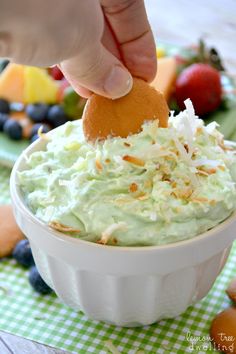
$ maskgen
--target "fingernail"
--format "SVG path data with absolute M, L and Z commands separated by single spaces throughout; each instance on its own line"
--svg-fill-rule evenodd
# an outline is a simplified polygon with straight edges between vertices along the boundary
M 131 74 L 120 66 L 116 65 L 111 70 L 108 76 L 105 81 L 104 86 L 104 90 L 107 95 L 108 96 L 113 99 L 116 99 L 126 95 L 126 94 L 130 92 L 131 89 L 133 84 L 133 80 Z

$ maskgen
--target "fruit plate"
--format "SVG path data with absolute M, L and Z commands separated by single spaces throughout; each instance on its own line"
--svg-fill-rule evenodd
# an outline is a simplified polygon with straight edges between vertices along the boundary
M 216 121 L 220 126 L 219 130 L 223 133 L 226 139 L 236 141 L 236 84 L 232 78 L 226 74 L 222 74 L 222 83 L 224 94 L 224 101 L 222 106 L 215 112 L 205 119 L 207 124 L 212 121 Z M 29 144 L 29 140 L 14 141 L 7 137 L 4 133 L 0 132 L 0 164 L 5 166 L 12 167 L 18 157 L 22 152 Z M 163 49 L 167 56 L 182 56 L 186 57 L 191 49 L 168 43 L 160 43 L 160 48 Z

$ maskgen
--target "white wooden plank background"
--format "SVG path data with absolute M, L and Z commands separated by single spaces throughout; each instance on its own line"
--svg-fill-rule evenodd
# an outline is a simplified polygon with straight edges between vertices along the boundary
M 172 43 L 185 45 L 195 43 L 201 37 L 205 38 L 208 44 L 216 47 L 222 55 L 226 63 L 227 68 L 232 72 L 236 74 L 236 0 L 197 0 L 193 1 L 185 0 L 147 0 L 145 1 L 149 19 L 154 32 L 155 38 L 167 41 Z

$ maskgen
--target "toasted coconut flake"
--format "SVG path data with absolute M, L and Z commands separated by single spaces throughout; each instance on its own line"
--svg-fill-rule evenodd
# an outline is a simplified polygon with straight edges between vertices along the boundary
M 63 232 L 74 232 L 78 233 L 81 231 L 78 229 L 76 229 L 72 227 L 65 225 L 62 224 L 56 221 L 50 221 L 48 225 L 52 228 L 58 231 Z
M 222 138 L 218 140 L 218 145 L 222 150 L 227 151 L 236 151 L 236 146 L 234 145 L 230 145 L 226 143 L 228 142 L 225 142 L 223 138 Z
M 124 146 L 129 147 L 131 146 L 131 144 L 127 142 L 124 142 Z
M 198 135 L 202 134 L 203 130 L 203 128 L 201 127 L 197 127 L 196 131 L 196 135 Z
M 210 174 L 208 175 L 212 175 L 217 172 L 217 169 L 215 168 L 211 168 L 208 170 L 206 171 Z
M 188 144 L 184 144 L 184 147 L 187 153 L 189 153 L 189 148 Z
M 135 183 L 131 183 L 129 187 L 129 191 L 132 193 L 136 192 L 138 189 L 138 185 Z
M 208 169 L 204 167 L 200 167 L 199 166 L 198 171 L 202 171 L 208 174 L 208 175 L 215 174 L 217 171 L 218 170 L 214 168 Z
M 189 164 L 191 164 L 191 156 L 189 155 L 184 147 L 184 146 L 175 135 L 173 132 L 172 137 L 174 142 L 179 153 L 183 160 L 187 162 Z
M 175 189 L 171 194 L 175 196 L 176 198 L 185 199 L 189 199 L 190 197 L 193 193 L 193 189 L 191 188 L 186 188 L 184 189 Z
M 48 135 L 49 134 L 43 133 L 43 126 L 42 124 L 39 128 L 37 133 L 38 135 L 42 140 L 49 141 L 51 140 Z
M 223 171 L 227 170 L 226 169 L 225 166 L 221 165 L 219 165 L 218 168 Z
M 105 245 L 106 244 L 102 239 L 98 239 L 100 240 L 96 241 L 97 244 Z
M 199 170 L 201 169 L 197 170 L 197 175 L 208 176 L 209 176 L 209 174 L 203 170 Z
M 143 160 L 133 156 L 128 155 L 124 155 L 126 156 L 123 156 L 123 160 L 136 165 L 139 166 L 143 167 L 145 164 L 145 162 Z
M 106 158 L 105 161 L 105 163 L 109 164 L 111 161 L 109 158 Z
M 112 243 L 112 244 L 116 245 L 118 242 L 118 241 L 114 236 L 111 241 Z
M 136 198 L 139 200 L 147 200 L 149 197 L 149 195 L 143 192 L 141 192 Z
M 164 173 L 162 177 L 162 181 L 169 182 L 171 182 L 170 176 L 169 175 Z
M 97 169 L 97 170 L 102 171 L 103 167 L 100 161 L 101 160 L 96 159 L 95 161 L 95 165 Z
M 119 223 L 114 223 L 110 225 L 103 231 L 101 239 L 97 241 L 97 243 L 106 245 L 109 240 L 112 234 L 116 231 L 120 229 L 125 229 L 127 226 L 128 225 L 124 222 L 117 222 Z
M 195 203 L 211 203 L 211 200 L 208 199 L 203 197 L 200 197 L 196 198 L 192 198 L 191 201 Z
M 226 146 L 224 142 L 224 140 L 221 141 L 217 144 L 225 151 L 234 151 L 235 149 L 235 147 L 231 146 Z
M 166 155 L 165 158 L 166 161 L 175 161 L 176 160 L 176 156 L 170 155 Z
M 216 204 L 216 200 L 209 200 L 209 204 L 211 205 L 215 205 Z
M 153 186 L 153 181 L 151 180 L 146 180 L 144 183 L 144 187 L 147 188 L 152 188 Z

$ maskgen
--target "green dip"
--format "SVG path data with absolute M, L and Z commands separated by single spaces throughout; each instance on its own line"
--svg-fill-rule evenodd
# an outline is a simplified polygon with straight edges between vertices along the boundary
M 218 132 L 216 122 L 205 126 L 202 120 L 195 116 L 191 102 L 186 100 L 186 110 L 176 116 L 172 115 L 169 120 L 169 128 L 158 128 L 158 120 L 144 124 L 140 133 L 124 138 L 111 138 L 93 145 L 86 142 L 83 135 L 81 121 L 69 122 L 47 135 L 49 139 L 44 150 L 32 153 L 27 160 L 25 170 L 18 174 L 18 180 L 28 206 L 37 218 L 70 235 L 85 240 L 121 246 L 141 246 L 166 244 L 192 238 L 213 227 L 228 217 L 236 209 L 236 159 L 235 150 L 226 147 L 222 135 Z

